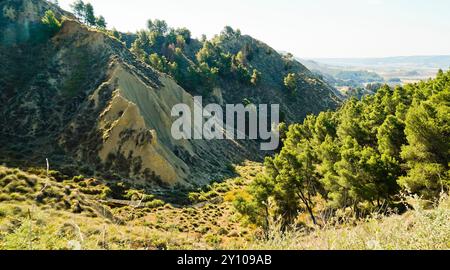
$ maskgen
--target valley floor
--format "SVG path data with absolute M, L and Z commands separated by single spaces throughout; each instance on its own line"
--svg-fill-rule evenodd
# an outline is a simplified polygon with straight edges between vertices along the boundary
M 150 195 L 142 196 L 140 200 L 134 199 L 135 204 L 120 207 L 108 205 L 106 198 L 111 197 L 111 190 L 94 179 L 75 178 L 70 180 L 64 180 L 58 175 L 47 177 L 43 171 L 26 172 L 16 169 L 0 167 L 0 249 L 177 249 L 450 249 L 450 199 L 443 198 L 439 206 L 430 210 L 425 210 L 417 204 L 410 203 L 416 207 L 405 214 L 386 217 L 375 217 L 353 224 L 342 225 L 338 228 L 330 226 L 308 232 L 298 231 L 283 234 L 277 233 L 276 224 L 268 240 L 263 240 L 257 229 L 250 225 L 245 225 L 235 212 L 232 203 L 235 194 L 241 191 L 262 169 L 260 164 L 248 162 L 242 166 L 236 166 L 238 176 L 223 183 L 211 185 L 208 190 L 190 194 L 190 198 L 197 202 L 188 206 L 175 206 L 154 198 Z M 129 195 L 140 191 L 125 188 L 121 191 Z

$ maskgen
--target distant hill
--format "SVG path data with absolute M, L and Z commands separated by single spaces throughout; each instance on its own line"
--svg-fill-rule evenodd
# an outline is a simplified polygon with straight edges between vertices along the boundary
M 336 66 L 355 66 L 362 67 L 360 66 L 371 67 L 377 67 L 381 66 L 386 67 L 403 67 L 426 68 L 433 68 L 448 69 L 450 66 L 450 55 L 437 55 L 433 56 L 400 56 L 396 57 L 376 58 L 329 58 L 311 59 L 319 63 Z
M 306 67 L 321 77 L 329 84 L 335 87 L 338 94 L 347 98 L 353 96 L 360 97 L 364 95 L 373 93 L 372 85 L 382 85 L 391 82 L 374 71 L 369 71 L 365 69 L 341 67 L 328 65 L 311 60 L 299 59 Z
M 375 84 L 385 83 L 392 85 L 396 85 L 417 82 L 421 80 L 426 80 L 434 77 L 439 69 L 447 70 L 450 66 L 450 55 L 434 56 L 406 56 L 379 58 L 330 58 L 304 59 L 296 58 L 301 62 L 309 69 L 321 75 L 328 83 L 341 90 L 344 88 L 363 88 L 368 84 Z

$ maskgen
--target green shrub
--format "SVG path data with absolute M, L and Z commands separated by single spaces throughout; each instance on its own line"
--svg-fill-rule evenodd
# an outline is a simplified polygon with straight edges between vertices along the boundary
M 50 198 L 55 198 L 58 200 L 59 200 L 64 197 L 64 192 L 61 190 L 53 186 L 47 186 L 43 191 L 44 196 Z
M 11 195 L 11 199 L 15 201 L 26 201 L 26 197 L 23 195 L 19 193 L 12 193 Z
M 12 182 L 17 180 L 17 177 L 14 175 L 7 175 L 1 179 L 0 182 L 0 186 L 6 187 L 4 186 L 6 186 Z
M 41 20 L 41 21 L 45 27 L 45 31 L 50 35 L 48 36 L 52 36 L 55 34 L 60 30 L 61 26 L 61 25 L 60 21 L 56 18 L 54 13 L 50 10 L 47 10 L 45 14 Z
M 196 192 L 191 192 L 193 193 L 189 193 L 188 197 L 190 202 L 193 203 L 197 203 L 205 201 L 205 199 L 201 194 Z
M 60 182 L 64 180 L 66 180 L 64 179 L 68 177 L 67 176 L 58 171 L 51 170 L 48 172 L 48 176 L 53 178 L 57 181 Z
M 82 175 L 77 175 L 79 176 L 74 176 L 72 179 L 73 182 L 78 183 L 84 180 L 84 176 Z
M 0 208 L 0 218 L 6 217 L 7 215 L 7 211 L 4 209 Z
M 11 196 L 8 194 L 4 193 L 0 193 L 0 202 L 9 201 L 11 200 Z
M 145 194 L 144 196 L 143 194 L 142 202 L 152 202 L 150 201 L 154 200 L 155 196 L 153 195 Z
M 215 245 L 217 245 L 221 243 L 222 241 L 221 237 L 213 234 L 209 234 L 205 236 L 205 241 L 210 244 Z
M 13 193 L 13 192 L 22 193 L 27 193 L 32 192 L 32 189 L 28 187 L 27 183 L 25 181 L 21 180 L 16 180 L 14 181 L 9 183 L 5 188 L 8 192 Z
M 145 207 L 153 209 L 156 208 L 163 207 L 165 204 L 165 202 L 161 200 L 157 200 L 159 199 L 148 202 L 145 203 Z
M 124 198 L 128 200 L 132 200 L 134 201 L 141 200 L 143 195 L 140 194 L 143 193 L 137 190 L 131 189 L 126 191 L 125 195 L 123 195 Z
M 100 198 L 102 199 L 106 199 L 111 197 L 112 195 L 112 190 L 108 187 L 104 187 L 101 193 L 100 194 Z

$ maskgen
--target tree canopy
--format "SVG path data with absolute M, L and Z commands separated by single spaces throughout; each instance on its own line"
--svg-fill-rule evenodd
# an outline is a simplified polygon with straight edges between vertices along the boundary
M 96 27 L 101 29 L 105 29 L 107 25 L 105 18 L 102 16 L 96 17 L 95 14 L 94 7 L 89 3 L 85 3 L 81 0 L 76 0 L 71 6 L 75 16 L 80 20 L 87 25 L 92 27 Z
M 192 53 L 190 46 L 192 40 L 190 31 L 185 28 L 172 28 L 163 20 L 156 19 L 147 21 L 147 29 L 139 31 L 131 47 L 132 52 L 136 54 L 140 60 L 152 66 L 162 72 L 170 74 L 183 88 L 203 94 L 211 93 L 214 87 L 218 85 L 219 78 L 230 79 L 234 79 L 243 84 L 252 86 L 256 86 L 259 82 L 262 74 L 257 70 L 251 67 L 250 61 L 251 57 L 251 50 L 248 46 L 244 46 L 241 51 L 234 54 L 224 52 L 220 45 L 223 39 L 236 38 L 240 36 L 240 31 L 234 30 L 230 27 L 225 27 L 220 36 L 212 40 L 207 40 L 205 36 Z
M 239 198 L 236 203 L 237 209 L 255 223 L 260 225 L 270 211 L 261 201 L 268 201 L 270 197 L 275 203 L 275 214 L 281 216 L 286 224 L 290 224 L 302 212 L 309 214 L 313 222 L 316 222 L 315 204 L 322 202 L 332 211 L 349 208 L 357 215 L 388 206 L 395 206 L 401 194 L 416 194 L 430 201 L 436 200 L 442 192 L 448 192 L 450 184 L 450 71 L 445 73 L 440 71 L 435 79 L 393 88 L 386 86 L 380 88 L 376 94 L 363 97 L 361 102 L 354 98 L 349 100 L 336 112 L 323 112 L 316 116 L 311 115 L 301 124 L 291 125 L 279 153 L 265 161 L 266 172 L 257 179 L 248 189 L 249 196 L 245 199 Z M 287 87 L 291 89 L 295 88 L 295 75 L 287 75 L 285 82 Z

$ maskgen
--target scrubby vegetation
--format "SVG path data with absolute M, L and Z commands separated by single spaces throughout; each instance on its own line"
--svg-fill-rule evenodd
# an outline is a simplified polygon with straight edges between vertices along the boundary
M 54 13 L 50 10 L 47 10 L 45 14 L 43 18 L 42 17 L 42 22 L 45 26 L 50 36 L 53 35 L 59 31 L 61 27 L 61 22 L 56 18 Z
M 253 162 L 235 167 L 240 176 L 222 183 L 213 184 L 191 194 L 192 204 L 183 205 L 167 204 L 142 190 L 135 189 L 122 182 L 109 184 L 81 176 L 74 177 L 70 179 L 58 172 L 35 169 L 29 169 L 28 172 L 0 167 L 0 249 L 186 249 L 449 249 L 450 231 L 448 220 L 450 216 L 450 206 L 448 197 L 443 197 L 436 204 L 437 208 L 429 210 L 429 202 L 408 196 L 406 203 L 411 208 L 402 215 L 377 212 L 361 220 L 352 215 L 343 215 L 330 221 L 321 228 L 299 227 L 283 230 L 281 220 L 269 219 L 269 234 L 263 234 L 261 230 L 248 222 L 235 212 L 233 204 L 237 197 L 245 196 L 245 189 L 262 170 L 261 166 Z
M 166 203 L 158 196 L 146 193 L 144 189 L 137 189 L 124 182 L 115 182 L 107 183 L 79 175 L 70 179 L 66 176 L 58 172 L 30 168 L 27 172 L 16 169 L 0 167 L 0 249 L 188 249 L 197 248 L 206 249 L 242 246 L 253 238 L 251 232 L 254 228 L 243 226 L 240 222 L 232 207 L 233 194 L 239 190 L 249 181 L 244 178 L 255 176 L 261 170 L 258 164 L 250 163 L 238 169 L 241 176 L 221 184 L 214 184 L 196 193 L 191 193 L 192 197 L 200 198 L 207 193 L 216 195 L 204 199 L 192 200 L 192 204 L 180 205 Z

